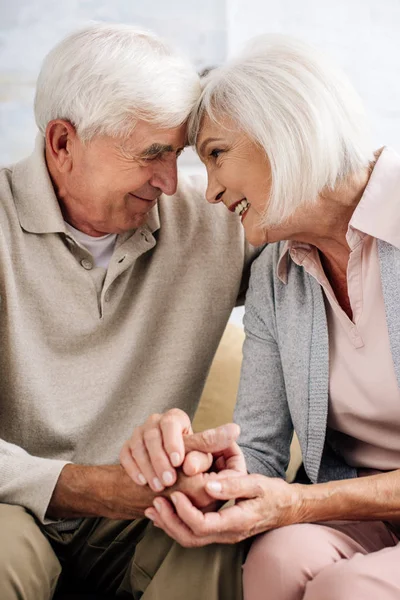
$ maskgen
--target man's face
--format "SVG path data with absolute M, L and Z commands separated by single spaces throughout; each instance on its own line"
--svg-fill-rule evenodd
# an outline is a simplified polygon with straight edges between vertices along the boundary
M 97 136 L 84 145 L 77 135 L 70 137 L 67 142 L 71 163 L 70 169 L 63 173 L 62 181 L 58 183 L 58 195 L 65 220 L 78 229 L 90 235 L 99 236 L 109 233 L 120 233 L 137 228 L 146 222 L 149 212 L 155 205 L 162 192 L 169 195 L 175 194 L 177 183 L 177 158 L 185 145 L 186 135 L 186 125 L 171 129 L 161 129 L 140 120 L 129 137 L 119 139 L 106 136 Z

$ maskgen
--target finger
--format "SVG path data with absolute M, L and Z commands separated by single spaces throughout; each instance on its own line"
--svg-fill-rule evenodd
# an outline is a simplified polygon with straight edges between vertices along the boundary
M 154 508 L 149 508 L 144 511 L 145 516 L 150 520 L 157 526 L 160 526 L 160 522 L 158 519 L 158 514 L 156 509 Z
M 263 489 L 261 484 L 262 476 L 256 475 L 243 475 L 245 476 L 229 477 L 217 477 L 206 482 L 206 490 L 209 495 L 217 499 L 225 500 L 241 498 L 256 498 L 263 494 Z
M 143 439 L 147 452 L 149 460 L 156 475 L 157 482 L 154 482 L 156 486 L 160 481 L 163 486 L 172 486 L 176 481 L 177 476 L 175 470 L 171 464 L 169 458 L 164 450 L 162 432 L 158 423 L 155 427 L 145 428 L 143 434 Z
M 121 450 L 119 457 L 121 465 L 132 480 L 139 485 L 146 485 L 147 482 L 144 476 L 141 472 L 137 464 L 132 455 L 128 442 L 126 441 Z
M 233 444 L 239 436 L 240 432 L 239 426 L 233 423 L 231 423 L 212 429 L 206 430 L 202 432 L 190 435 L 184 437 L 185 453 L 195 450 L 206 453 L 210 452 L 212 453 L 224 450 Z
M 182 547 L 197 547 L 212 543 L 213 540 L 206 538 L 202 538 L 196 537 L 190 529 L 179 517 L 174 511 L 170 503 L 162 498 L 156 498 L 154 501 L 154 505 L 158 513 L 156 518 L 161 527 L 169 536 L 177 541 Z
M 193 433 L 189 416 L 183 411 L 179 409 L 171 409 L 162 416 L 160 423 L 164 449 L 168 456 L 172 466 L 180 466 L 184 460 L 185 456 L 185 448 L 183 438 L 186 435 Z
M 173 503 L 177 514 L 185 525 L 189 527 L 192 532 L 201 537 L 209 535 L 210 532 L 205 530 L 205 515 L 201 510 L 197 509 L 186 495 L 181 492 L 174 492 L 171 496 L 171 500 Z M 207 515 L 211 515 L 208 520 L 210 525 L 214 524 L 214 528 L 212 532 L 215 533 L 219 531 L 218 525 L 219 517 L 217 512 L 209 513 Z
M 158 492 L 162 491 L 164 487 L 154 469 L 150 460 L 146 446 L 142 434 L 142 430 L 136 434 L 135 432 L 128 444 L 133 458 L 135 460 L 139 470 L 142 473 L 152 490 Z
M 233 442 L 227 449 L 223 451 L 222 455 L 224 459 L 224 464 L 223 469 L 227 469 L 237 471 L 245 475 L 247 472 L 246 462 L 242 451 L 236 442 Z
M 183 472 L 188 476 L 192 476 L 201 473 L 207 472 L 210 468 L 213 462 L 213 457 L 211 453 L 206 454 L 202 452 L 196 451 L 190 451 L 186 456 L 184 462 L 182 466 Z
M 246 538 L 247 524 L 248 518 L 240 505 L 235 505 L 217 512 L 211 512 L 203 513 L 195 507 L 185 495 L 179 492 L 174 492 L 171 496 L 177 514 L 183 523 L 194 533 L 197 538 L 207 539 L 211 539 L 218 542 L 224 539 L 232 539 L 233 535 L 236 540 Z

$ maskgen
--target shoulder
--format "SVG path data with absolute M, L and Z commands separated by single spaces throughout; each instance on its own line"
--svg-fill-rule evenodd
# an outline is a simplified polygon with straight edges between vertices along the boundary
M 15 207 L 13 195 L 13 166 L 6 167 L 0 167 L 0 209 L 2 216 L 1 223 L 4 227 L 6 217 L 10 212 L 15 213 Z
M 276 243 L 268 244 L 253 263 L 251 270 L 251 283 L 253 286 L 264 285 L 275 285 L 279 280 L 277 276 L 277 269 L 281 253 L 285 242 L 278 242 Z
M 246 310 L 257 314 L 267 320 L 272 317 L 286 320 L 298 315 L 299 310 L 309 310 L 310 290 L 309 276 L 302 267 L 300 267 L 287 257 L 282 258 L 287 261 L 287 278 L 284 282 L 278 275 L 278 265 L 286 242 L 281 241 L 265 247 L 257 259 L 253 262 L 248 292 L 246 296 Z
M 5 194 L 9 194 L 11 192 L 12 180 L 13 166 L 0 166 L 0 198 Z

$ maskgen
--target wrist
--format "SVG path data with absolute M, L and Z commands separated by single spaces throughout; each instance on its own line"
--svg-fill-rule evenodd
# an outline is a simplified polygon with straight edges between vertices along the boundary
M 111 496 L 110 494 L 113 484 L 113 477 L 116 467 L 114 466 L 87 466 L 83 465 L 67 464 L 62 470 L 50 500 L 47 512 L 47 517 L 56 519 L 63 518 L 73 518 L 82 517 L 105 516 L 109 509 L 107 501 Z
M 357 504 L 354 498 L 354 506 L 346 501 L 348 480 L 323 483 L 306 485 L 302 484 L 292 484 L 296 489 L 297 502 L 296 519 L 297 523 L 321 522 L 342 519 L 352 519 L 356 517 L 356 513 L 352 511 L 356 508 Z

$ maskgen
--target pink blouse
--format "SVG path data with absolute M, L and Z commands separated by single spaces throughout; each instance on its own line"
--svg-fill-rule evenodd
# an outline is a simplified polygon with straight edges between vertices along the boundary
M 399 220 L 400 212 L 399 191 L 393 187 L 392 193 L 382 200 L 379 190 L 382 179 L 390 177 L 392 155 L 390 150 L 385 149 L 376 165 L 366 189 L 350 221 L 346 237 L 351 251 L 347 271 L 348 293 L 353 315 L 352 321 L 340 306 L 325 274 L 316 247 L 296 242 L 287 242 L 281 257 L 288 252 L 295 263 L 304 267 L 306 271 L 318 281 L 324 290 L 328 325 L 330 368 L 328 426 L 336 431 L 343 457 L 350 466 L 386 470 L 400 469 L 400 392 L 395 375 L 386 321 L 376 237 L 400 247 L 400 231 L 392 225 Z M 280 260 L 278 275 L 282 277 Z M 397 219 L 390 219 L 396 213 Z

